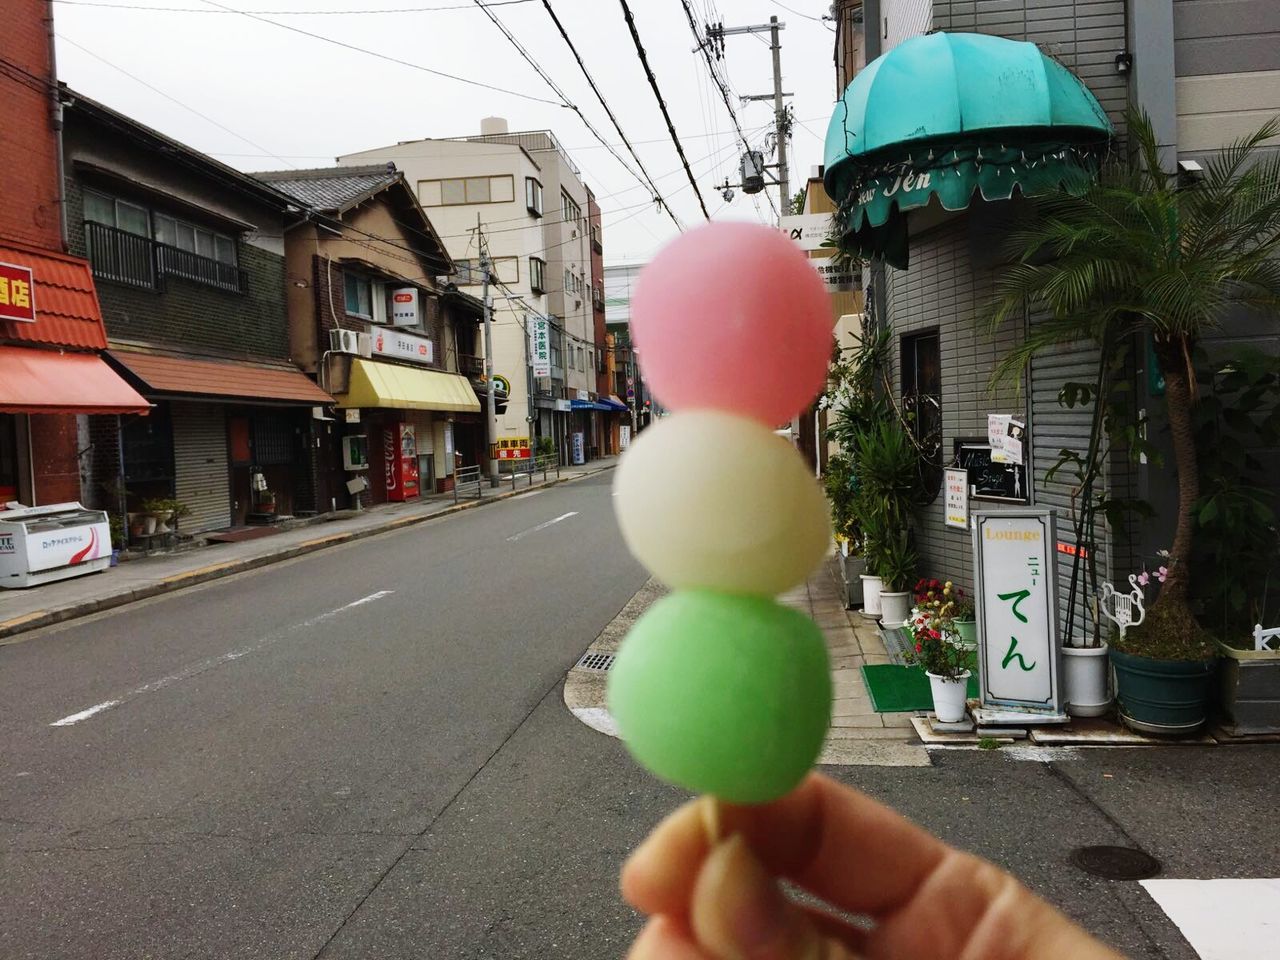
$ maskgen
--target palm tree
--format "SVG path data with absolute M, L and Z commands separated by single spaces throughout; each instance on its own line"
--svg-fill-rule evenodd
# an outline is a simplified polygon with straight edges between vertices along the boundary
M 995 324 L 1028 311 L 1034 317 L 1024 342 L 1006 358 L 993 379 L 1020 376 L 1034 354 L 1052 344 L 1092 339 L 1105 350 L 1136 334 L 1150 335 L 1165 379 L 1167 412 L 1178 483 L 1178 510 L 1168 578 L 1153 611 L 1188 622 L 1187 591 L 1199 481 L 1192 417 L 1197 392 L 1191 352 L 1206 332 L 1218 327 L 1232 308 L 1274 310 L 1280 303 L 1280 155 L 1260 148 L 1280 132 L 1280 117 L 1213 155 L 1197 179 L 1165 171 L 1149 117 L 1133 110 L 1127 120 L 1134 158 L 1111 157 L 1096 180 L 1081 196 L 1059 195 L 1039 203 L 1033 218 L 1009 237 L 1013 258 L 996 279 Z

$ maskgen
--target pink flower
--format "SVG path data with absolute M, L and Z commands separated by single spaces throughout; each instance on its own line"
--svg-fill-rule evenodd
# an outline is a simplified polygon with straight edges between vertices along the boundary
M 1149 574 L 1145 571 L 1139 574 L 1136 581 L 1139 585 L 1144 587 L 1149 584 L 1150 580 Z
M 1160 583 L 1164 583 L 1167 577 L 1168 571 L 1165 566 L 1160 566 L 1157 571 L 1156 576 Z

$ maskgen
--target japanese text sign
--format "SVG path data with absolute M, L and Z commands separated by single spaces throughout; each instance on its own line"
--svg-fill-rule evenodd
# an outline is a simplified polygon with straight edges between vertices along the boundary
M 969 513 L 968 497 L 969 493 L 968 471 L 961 468 L 950 468 L 945 471 L 944 489 L 945 493 L 945 526 L 964 529 L 968 527 Z
M 35 322 L 35 310 L 33 272 L 30 268 L 0 262 L 0 319 L 28 322 Z
M 982 706 L 1061 715 L 1063 704 L 1060 686 L 1061 656 L 1056 637 L 1056 532 L 1053 512 L 1042 509 L 974 513 L 974 543 Z
M 543 317 L 530 317 L 528 321 L 530 360 L 533 377 L 551 377 L 550 335 L 548 318 Z

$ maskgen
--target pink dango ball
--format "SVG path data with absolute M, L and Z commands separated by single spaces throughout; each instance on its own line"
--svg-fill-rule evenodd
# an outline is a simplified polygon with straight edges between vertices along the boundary
M 781 425 L 800 412 L 824 389 L 831 352 L 832 309 L 823 282 L 805 254 L 778 229 L 740 222 L 713 222 L 688 231 L 666 246 L 641 272 L 631 305 L 632 334 L 646 382 L 661 405 L 670 410 L 715 409 L 750 417 L 771 426 Z

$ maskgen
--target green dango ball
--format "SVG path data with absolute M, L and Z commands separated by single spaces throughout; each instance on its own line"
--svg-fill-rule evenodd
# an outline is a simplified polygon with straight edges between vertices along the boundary
M 830 721 L 832 692 L 829 662 L 823 634 L 810 618 L 763 597 L 696 590 L 675 592 L 652 606 L 632 628 L 611 668 L 608 686 L 608 705 L 629 752 L 654 775 L 673 784 L 738 804 L 758 804 L 777 799 L 796 787 L 819 755 Z

